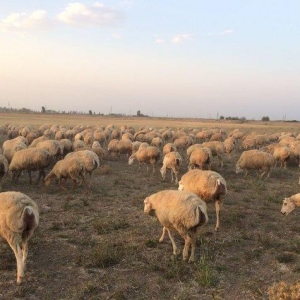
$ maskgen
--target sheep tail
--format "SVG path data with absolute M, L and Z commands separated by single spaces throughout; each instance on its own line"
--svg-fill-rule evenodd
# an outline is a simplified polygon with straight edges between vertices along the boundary
M 23 211 L 21 218 L 23 222 L 23 229 L 22 238 L 25 239 L 27 238 L 31 229 L 36 227 L 37 226 L 37 222 L 34 210 L 30 206 L 26 206 Z

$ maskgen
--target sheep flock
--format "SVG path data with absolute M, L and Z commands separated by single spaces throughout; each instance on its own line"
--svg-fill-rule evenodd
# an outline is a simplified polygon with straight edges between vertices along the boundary
M 1 149 L 0 158 L 0 269 L 0 297 L 48 298 L 51 292 L 51 280 L 55 282 L 54 298 L 75 299 L 95 297 L 109 299 L 183 298 L 192 299 L 202 296 L 206 299 L 233 299 L 241 294 L 240 299 L 268 298 L 268 288 L 283 279 L 290 284 L 297 282 L 300 259 L 297 215 L 300 202 L 300 128 L 280 127 L 269 128 L 232 124 L 222 127 L 222 123 L 209 127 L 176 127 L 175 122 L 165 126 L 140 126 L 106 124 L 70 125 L 54 124 L 24 125 L 0 124 Z M 12 291 L 13 281 L 24 287 L 20 295 Z M 168 287 L 163 296 L 159 281 Z M 132 283 L 125 284 L 130 276 Z M 186 286 L 183 291 L 180 282 Z

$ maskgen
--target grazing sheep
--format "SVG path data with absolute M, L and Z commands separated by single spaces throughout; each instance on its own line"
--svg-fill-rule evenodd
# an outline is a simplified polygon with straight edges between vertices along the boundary
M 231 158 L 231 152 L 234 150 L 236 142 L 236 139 L 232 137 L 229 137 L 225 139 L 223 143 L 225 148 L 225 152 L 227 153 L 227 157 L 230 158 Z
M 67 158 L 74 157 L 84 165 L 86 173 L 88 173 L 90 176 L 90 181 L 89 186 L 91 186 L 92 178 L 92 172 L 101 165 L 100 164 L 99 158 L 97 154 L 91 150 L 83 150 L 81 151 L 72 152 L 68 154 L 67 154 L 65 158 Z
M 227 185 L 225 179 L 218 173 L 213 171 L 207 170 L 203 170 L 196 169 L 188 171 L 186 174 L 184 174 L 179 182 L 178 190 L 183 190 L 195 193 L 197 195 L 206 202 L 215 201 L 216 219 L 216 223 L 215 230 L 218 231 L 220 226 L 220 206 L 224 199 L 227 192 Z
M 271 154 L 274 158 L 276 162 L 275 164 L 275 168 L 277 166 L 277 162 L 280 161 L 280 168 L 286 168 L 288 159 L 289 159 L 292 154 L 292 150 L 290 147 L 286 146 L 282 146 L 278 144 L 271 144 L 265 147 L 265 148 L 267 152 Z
M 39 142 L 36 146 L 36 148 L 40 149 L 44 149 L 48 151 L 52 156 L 56 158 L 56 160 L 60 159 L 63 154 L 63 150 L 62 146 L 58 140 L 47 140 Z
M 189 161 L 188 164 L 188 168 L 189 170 L 193 169 L 197 166 L 202 170 L 205 164 L 206 165 L 207 165 L 209 170 L 211 169 L 211 165 L 212 153 L 211 149 L 207 147 L 198 147 L 193 150 L 188 157 Z
M 292 197 L 284 198 L 283 203 L 281 210 L 281 213 L 286 215 L 286 216 L 294 210 L 295 208 L 300 206 L 300 193 L 298 193 L 291 196 Z
M 132 154 L 138 151 L 139 148 L 142 143 L 143 142 L 135 141 L 133 142 L 132 143 Z
M 73 142 L 72 146 L 72 150 L 74 151 L 81 148 L 85 148 L 86 146 L 86 145 L 83 140 L 77 140 Z
M 23 193 L 10 191 L 12 192 L 6 192 L 0 193 L 0 236 L 6 240 L 15 254 L 17 265 L 17 285 L 21 284 L 24 278 L 27 258 L 28 254 L 28 241 L 32 236 L 36 227 L 38 226 L 39 220 L 39 212 L 37 204 L 33 200 Z
M 274 157 L 270 154 L 259 150 L 245 150 L 241 155 L 237 163 L 236 164 L 236 172 L 237 174 L 243 172 L 244 169 L 245 171 L 245 176 L 247 176 L 250 169 L 251 170 L 256 170 L 257 174 L 258 175 L 260 179 L 267 173 L 267 177 L 269 177 L 271 168 L 275 166 L 275 161 Z M 263 170 L 263 171 L 260 176 L 259 174 L 259 170 Z
M 132 165 L 135 159 L 138 161 L 139 165 L 138 171 L 143 163 L 147 164 L 147 173 L 148 171 L 148 164 L 151 164 L 153 169 L 153 173 L 155 173 L 155 166 L 158 161 L 160 158 L 161 154 L 160 150 L 156 147 L 152 146 L 147 146 L 149 147 L 139 149 L 139 150 L 130 156 L 128 162 L 129 165 Z
M 167 169 L 170 169 L 171 171 L 171 182 L 173 182 L 173 173 L 175 177 L 175 184 L 179 183 L 178 182 L 178 175 L 180 168 L 180 167 L 182 164 L 182 159 L 181 155 L 177 152 L 168 152 L 164 157 L 163 161 L 163 165 L 161 169 L 160 170 L 163 180 L 165 180 Z
M 85 185 L 86 189 L 88 188 L 85 178 L 85 167 L 82 161 L 78 160 L 77 157 L 68 157 L 70 158 L 65 157 L 65 158 L 59 161 L 57 161 L 53 168 L 45 178 L 44 181 L 44 185 L 47 186 L 52 182 L 52 179 L 56 178 L 58 179 L 58 183 L 62 190 L 67 190 L 62 184 L 62 179 L 65 179 L 70 178 L 73 182 L 73 186 L 71 192 L 72 192 L 79 183 L 79 178 L 80 176 L 82 181 Z
M 207 223 L 208 219 L 206 205 L 206 203 L 193 193 L 184 191 L 168 190 L 164 190 L 147 197 L 144 201 L 144 213 L 149 214 L 154 211 L 159 221 L 163 227 L 163 233 L 159 241 L 162 242 L 164 236 L 165 230 L 167 230 L 173 247 L 173 253 L 174 255 L 178 254 L 178 249 L 172 235 L 170 230 L 175 230 L 184 238 L 185 242 L 183 253 L 183 260 L 186 261 L 188 257 L 190 245 L 191 245 L 191 253 L 189 258 L 189 262 L 193 262 L 195 257 L 196 237 L 197 232 L 201 226 Z
M 8 169 L 9 165 L 7 160 L 1 153 L 0 155 L 0 192 L 2 189 L 2 182 L 3 178 L 8 171 Z
M 53 157 L 47 150 L 43 149 L 35 148 L 31 148 L 23 149 L 15 153 L 11 162 L 9 165 L 9 170 L 12 174 L 12 181 L 16 183 L 18 182 L 18 179 L 22 172 L 24 170 L 28 171 L 30 183 L 32 183 L 31 171 L 39 171 L 38 179 L 36 184 L 38 184 L 41 177 L 45 178 L 45 173 L 44 169 L 49 166 L 53 159 Z

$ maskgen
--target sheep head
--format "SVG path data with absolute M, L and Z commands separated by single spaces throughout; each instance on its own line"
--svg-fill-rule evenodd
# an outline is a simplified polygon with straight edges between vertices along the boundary
M 286 198 L 283 200 L 283 204 L 281 209 L 281 213 L 287 216 L 290 213 L 296 208 L 296 205 L 292 198 Z
M 243 170 L 237 163 L 236 165 L 236 174 L 242 173 L 243 171 Z
M 180 181 L 179 180 L 179 185 L 178 189 L 179 191 L 183 191 L 184 190 L 184 186 L 182 182 Z
M 152 205 L 148 196 L 144 201 L 144 213 L 146 214 L 150 214 L 150 213 L 152 210 Z

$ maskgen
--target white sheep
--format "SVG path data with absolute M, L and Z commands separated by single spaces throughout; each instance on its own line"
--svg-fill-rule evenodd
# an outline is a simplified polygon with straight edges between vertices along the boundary
M 129 157 L 128 161 L 128 165 L 132 165 L 135 159 L 136 160 L 137 160 L 139 164 L 139 166 L 138 170 L 140 170 L 141 165 L 145 163 L 146 165 L 147 163 L 147 172 L 148 170 L 148 164 L 151 164 L 153 169 L 153 173 L 155 173 L 155 166 L 158 161 L 160 158 L 161 154 L 160 150 L 156 147 L 152 146 L 149 146 L 145 148 L 141 148 L 136 152 Z
M 218 173 L 213 171 L 207 170 L 203 170 L 195 169 L 191 170 L 184 174 L 179 182 L 178 190 L 183 190 L 195 193 L 197 195 L 206 202 L 215 201 L 216 221 L 215 230 L 218 231 L 220 226 L 220 207 L 224 200 L 225 196 L 227 192 L 227 185 L 225 179 Z
M 258 175 L 260 179 L 267 173 L 267 177 L 269 177 L 271 168 L 275 166 L 275 161 L 274 157 L 270 154 L 259 150 L 247 150 L 242 153 L 237 163 L 236 164 L 236 172 L 237 174 L 243 172 L 245 169 L 245 176 L 249 175 L 248 174 L 249 170 L 256 170 L 257 174 Z M 263 170 L 263 171 L 260 176 L 259 174 L 259 170 Z
M 75 189 L 75 188 L 80 182 L 80 177 L 86 188 L 87 189 L 88 187 L 85 178 L 85 167 L 82 161 L 79 160 L 75 157 L 68 157 L 70 158 L 65 157 L 65 158 L 57 162 L 49 173 L 45 178 L 44 181 L 44 185 L 48 187 L 54 178 L 58 179 L 58 183 L 62 190 L 67 190 L 62 184 L 62 179 L 65 179 L 70 178 L 73 182 L 73 186 L 71 192 Z
M 32 183 L 31 171 L 39 171 L 38 179 L 36 184 L 38 184 L 41 177 L 45 178 L 45 173 L 44 169 L 49 166 L 53 159 L 53 156 L 46 150 L 33 147 L 34 148 L 29 148 L 21 150 L 16 152 L 12 159 L 11 163 L 9 165 L 9 170 L 12 174 L 12 181 L 17 183 L 19 177 L 24 170 L 28 171 L 30 183 Z
M 2 189 L 2 182 L 3 178 L 8 171 L 8 169 L 9 165 L 7 160 L 1 153 L 0 155 L 0 192 Z
M 22 149 L 26 149 L 27 148 L 27 144 L 24 143 L 24 142 L 17 138 L 14 139 L 5 141 L 3 144 L 2 148 L 3 150 L 3 154 L 8 161 L 10 163 L 13 157 L 16 152 Z M 23 137 L 19 137 L 22 138 L 23 140 Z
M 154 211 L 159 221 L 164 228 L 163 233 L 159 241 L 161 242 L 164 236 L 165 230 L 167 230 L 173 247 L 173 255 L 178 255 L 178 249 L 172 236 L 170 230 L 175 230 L 184 238 L 185 242 L 183 253 L 183 260 L 186 261 L 188 257 L 190 245 L 191 245 L 191 253 L 189 258 L 189 262 L 193 262 L 195 257 L 196 237 L 197 232 L 202 225 L 206 224 L 208 220 L 206 203 L 193 193 L 184 191 L 168 190 L 164 190 L 147 197 L 144 201 L 144 213 L 149 214 Z
M 161 169 L 160 170 L 163 180 L 165 180 L 167 169 L 170 169 L 171 171 L 171 182 L 173 182 L 173 173 L 175 177 L 175 184 L 179 183 L 178 182 L 178 175 L 180 168 L 182 164 L 182 158 L 178 151 L 177 153 L 176 151 L 174 152 L 170 152 L 165 155 L 163 159 L 163 165 Z
M 28 254 L 28 242 L 39 223 L 39 212 L 37 204 L 29 197 L 23 193 L 10 191 L 11 192 L 6 192 L 0 193 L 0 236 L 6 240 L 15 254 L 17 265 L 17 284 L 21 284 L 25 274 L 26 262 Z
M 281 213 L 286 215 L 286 216 L 294 210 L 295 208 L 300 206 L 300 193 L 296 193 L 298 194 L 295 194 L 290 197 L 284 198 L 283 203 L 281 210 Z

